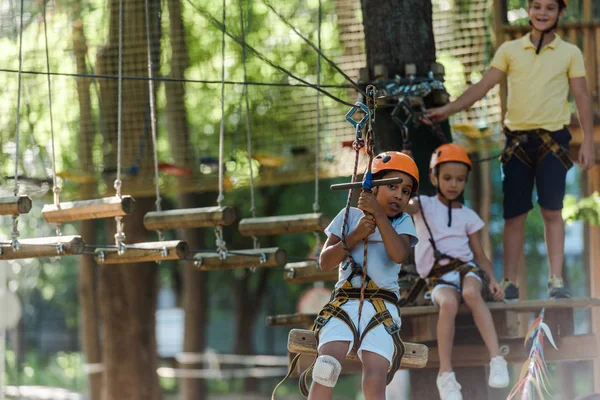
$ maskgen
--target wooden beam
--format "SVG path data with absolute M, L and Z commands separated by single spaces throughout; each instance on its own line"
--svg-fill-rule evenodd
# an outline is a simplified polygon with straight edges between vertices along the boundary
M 268 248 L 245 250 L 237 250 L 228 252 L 227 257 L 223 260 L 215 253 L 198 253 L 194 255 L 194 259 L 198 267 L 203 271 L 223 269 L 252 268 L 256 268 L 277 267 L 286 263 L 287 257 L 285 250 L 276 247 Z
M 119 197 L 115 196 L 105 198 L 90 200 L 60 203 L 58 206 L 54 205 L 44 205 L 42 212 L 43 218 L 50 223 L 60 223 L 85 220 L 124 216 L 132 212 L 135 205 L 134 199 L 130 196 L 125 196 Z
M 488 302 L 487 305 L 491 311 L 498 310 L 513 311 L 519 313 L 524 313 L 540 311 L 542 308 L 551 309 L 561 309 L 559 308 L 569 309 L 573 308 L 582 309 L 600 307 L 600 298 L 596 298 L 576 297 L 578 298 L 560 299 L 549 299 L 527 300 L 522 300 L 514 302 Z M 401 308 L 402 317 L 412 316 L 415 315 L 436 314 L 440 311 L 437 306 L 417 306 L 415 307 L 405 307 Z M 459 308 L 459 314 L 471 313 L 469 308 L 464 305 Z
M 30 196 L 12 196 L 8 197 L 0 198 L 0 215 L 14 215 L 25 214 L 29 212 L 32 206 L 32 202 Z
M 116 249 L 96 250 L 94 257 L 98 264 L 122 264 L 129 263 L 152 262 L 181 259 L 186 259 L 189 249 L 188 242 L 177 240 L 170 241 L 139 243 L 128 245 L 126 251 L 120 255 Z
M 303 262 L 289 263 L 284 266 L 284 281 L 291 283 L 309 283 L 323 281 L 338 281 L 338 269 L 327 271 L 322 270 L 319 266 L 317 261 L 305 261 Z
M 598 356 L 598 350 L 595 338 L 593 334 L 586 334 L 584 335 L 576 335 L 561 337 L 555 337 L 557 343 L 558 351 L 553 348 L 546 340 L 544 344 L 544 355 L 547 362 L 570 361 L 595 360 Z M 489 353 L 485 345 L 483 344 L 455 344 L 452 355 L 452 364 L 456 367 L 483 366 L 489 364 Z M 499 342 L 503 346 L 508 346 L 509 351 L 505 358 L 510 363 L 523 363 L 529 356 L 529 349 L 525 349 L 522 340 L 515 339 Z M 437 347 L 429 345 L 430 353 L 426 368 L 439 368 L 439 359 Z
M 311 213 L 305 214 L 282 216 L 278 216 L 259 218 L 247 218 L 240 221 L 238 228 L 239 232 L 244 236 L 275 235 L 287 233 L 298 233 L 319 231 L 323 231 L 329 224 L 331 220 L 328 216 L 322 213 Z
M 236 218 L 236 213 L 234 208 L 230 207 L 210 207 L 161 211 L 148 212 L 144 217 L 144 225 L 147 230 L 162 230 L 182 228 L 196 228 L 216 226 L 227 226 L 232 224 Z
M 292 329 L 289 334 L 288 339 L 288 350 L 293 353 L 298 353 L 312 355 L 317 355 L 316 342 L 313 331 L 304 329 Z M 405 347 L 405 354 L 402 360 L 402 368 L 423 368 L 427 364 L 428 354 L 428 349 L 425 345 L 413 343 L 404 343 Z M 354 350 L 347 357 L 347 359 L 359 360 L 358 356 Z
M 292 326 L 311 327 L 317 315 L 318 314 L 309 314 L 297 313 L 295 314 L 288 314 L 269 316 L 266 317 L 266 322 L 268 326 Z
M 1 254 L 0 255 L 0 260 L 8 260 L 34 258 L 54 257 L 70 255 L 77 255 L 82 254 L 85 248 L 85 244 L 81 236 L 61 236 L 57 237 L 36 238 L 19 240 L 20 249 L 16 252 L 11 249 L 11 242 L 2 242 L 0 245 Z M 57 252 L 59 243 L 62 248 L 62 253 Z

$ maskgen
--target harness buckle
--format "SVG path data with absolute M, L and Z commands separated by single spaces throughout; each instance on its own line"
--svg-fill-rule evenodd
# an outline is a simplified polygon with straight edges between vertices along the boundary
M 524 144 L 528 142 L 529 138 L 528 134 L 524 133 L 520 135 L 518 140 L 519 142 Z
M 320 327 L 323 327 L 329 320 L 329 318 L 327 318 L 321 315 L 318 315 L 315 319 L 314 324 Z
M 401 328 L 398 324 L 395 322 L 388 326 L 385 326 L 385 330 L 392 336 L 400 332 Z

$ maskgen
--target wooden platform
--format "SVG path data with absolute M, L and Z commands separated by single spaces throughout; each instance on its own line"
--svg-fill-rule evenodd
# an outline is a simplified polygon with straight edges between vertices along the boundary
M 549 360 L 585 360 L 595 358 L 598 350 L 592 335 L 574 335 L 573 310 L 600 307 L 600 298 L 574 298 L 554 300 L 531 300 L 507 303 L 488 303 L 501 344 L 508 346 L 510 351 L 508 359 L 515 362 L 526 360 L 526 353 L 523 347 L 523 340 L 530 325 L 518 315 L 531 314 L 531 320 L 542 308 L 546 308 L 546 321 L 559 346 L 559 352 L 551 350 Z M 401 307 L 402 325 L 402 341 L 427 344 L 431 355 L 427 364 L 428 368 L 438 367 L 436 340 L 436 329 L 439 309 L 435 306 Z M 488 365 L 489 361 L 486 348 L 474 323 L 468 307 L 462 305 L 456 320 L 455 348 L 453 360 L 456 367 Z M 294 326 L 310 328 L 317 314 L 297 314 L 271 316 L 267 317 L 267 325 L 272 326 Z M 588 347 L 589 353 L 583 348 L 575 348 L 580 345 Z

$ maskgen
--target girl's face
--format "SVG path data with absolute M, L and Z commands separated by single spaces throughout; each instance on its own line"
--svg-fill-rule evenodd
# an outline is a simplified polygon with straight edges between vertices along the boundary
M 434 175 L 431 176 L 432 182 L 441 192 L 445 198 L 452 201 L 458 198 L 464 190 L 466 185 L 468 174 L 468 168 L 464 163 L 450 162 L 446 162 L 438 166 L 439 171 L 436 176 Z
M 529 16 L 534 28 L 539 31 L 544 31 L 551 28 L 554 25 L 558 18 L 564 16 L 564 9 L 561 9 L 557 0 L 531 0 L 529 8 Z
M 378 203 L 383 209 L 388 217 L 395 217 L 402 213 L 408 204 L 412 193 L 413 181 L 412 177 L 405 173 L 398 171 L 390 171 L 384 175 L 384 179 L 395 178 L 401 178 L 404 180 L 399 184 L 393 184 L 377 187 L 375 194 Z

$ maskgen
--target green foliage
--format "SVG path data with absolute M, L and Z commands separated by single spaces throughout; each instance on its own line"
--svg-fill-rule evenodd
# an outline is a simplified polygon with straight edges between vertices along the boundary
M 16 354 L 12 351 L 6 351 L 7 373 L 7 385 L 20 385 L 43 386 L 58 387 L 76 391 L 84 391 L 87 387 L 87 377 L 84 372 L 84 359 L 82 353 L 70 353 L 60 352 L 47 359 L 43 359 L 37 351 L 33 350 L 26 353 L 25 359 L 22 365 L 17 366 Z
M 562 214 L 563 218 L 569 225 L 577 221 L 583 221 L 592 225 L 600 226 L 600 193 L 594 192 L 592 195 L 578 200 L 576 196 L 570 195 L 565 196 Z

